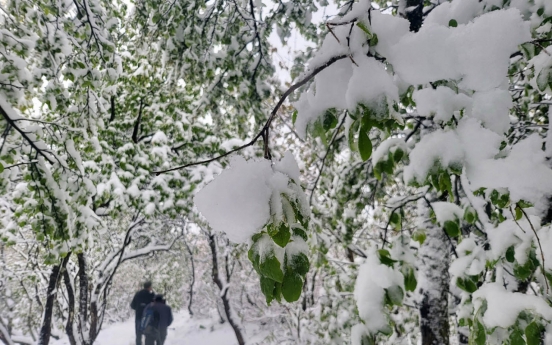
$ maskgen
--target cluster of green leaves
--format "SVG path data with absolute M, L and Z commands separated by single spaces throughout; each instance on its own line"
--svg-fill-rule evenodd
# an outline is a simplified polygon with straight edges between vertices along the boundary
M 307 254 L 301 246 L 303 243 L 306 247 L 308 222 L 308 216 L 304 214 L 300 206 L 290 200 L 282 194 L 284 207 L 288 206 L 292 208 L 292 212 L 287 212 L 282 221 L 268 223 L 264 230 L 252 237 L 252 244 L 248 252 L 248 256 L 260 278 L 261 291 L 265 295 L 267 304 L 274 300 L 281 302 L 282 297 L 288 302 L 297 301 L 300 297 L 305 276 L 309 272 L 310 264 Z M 300 241 L 300 244 L 292 243 Z
M 378 258 L 382 264 L 394 268 L 396 264 L 400 268 L 401 272 L 404 277 L 404 284 L 405 290 L 411 292 L 415 291 L 417 285 L 417 281 L 414 267 L 403 261 L 393 259 L 389 251 L 385 249 L 378 250 Z M 401 306 L 404 298 L 405 293 L 400 286 L 392 286 L 392 287 L 385 289 L 385 304 L 391 307 L 394 306 Z
M 504 340 L 503 344 L 512 345 L 538 345 L 542 344 L 545 329 L 544 328 L 545 321 L 538 315 L 528 311 L 522 311 L 519 314 L 514 324 L 508 328 L 508 338 Z M 487 329 L 480 320 L 487 310 L 487 305 L 485 301 L 478 310 L 474 320 L 468 319 L 461 319 L 459 322 L 461 326 L 469 326 L 471 330 L 470 339 L 470 344 L 481 345 L 487 344 L 487 335 L 493 333 L 495 329 Z
M 393 150 L 390 150 L 387 155 L 378 161 L 375 165 L 373 171 L 374 175 L 378 180 L 382 180 L 382 173 L 386 173 L 390 176 L 392 175 L 394 170 L 399 163 L 404 159 L 406 154 L 401 148 L 398 147 Z
M 369 135 L 370 132 L 374 127 L 382 131 L 390 132 L 400 127 L 396 120 L 390 118 L 386 99 L 382 98 L 378 104 L 371 105 L 359 104 L 355 112 L 348 115 L 353 119 L 353 121 L 350 127 L 348 135 L 349 148 L 353 151 L 359 152 L 360 156 L 363 161 L 367 161 L 371 157 L 373 149 L 373 145 Z

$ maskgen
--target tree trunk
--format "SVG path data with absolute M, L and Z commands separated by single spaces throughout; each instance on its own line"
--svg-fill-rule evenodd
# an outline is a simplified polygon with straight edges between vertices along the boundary
M 88 319 L 88 304 L 89 284 L 87 272 L 86 259 L 83 253 L 77 254 L 78 264 L 79 269 L 77 273 L 79 280 L 79 328 L 80 338 L 84 344 L 86 337 L 86 331 Z M 90 335 L 88 337 L 92 342 Z
M 59 281 L 62 275 L 61 271 L 65 270 L 65 268 L 69 259 L 70 253 L 68 253 L 66 257 L 62 260 L 60 264 L 53 266 L 52 271 L 50 275 L 47 290 L 47 296 L 46 303 L 44 309 L 44 315 L 42 325 L 39 336 L 38 345 L 48 345 L 51 335 L 51 325 L 55 299 L 57 294 L 56 290 L 58 286 Z
M 424 283 L 420 288 L 421 302 L 419 307 L 420 315 L 420 327 L 422 339 L 422 345 L 445 345 L 449 344 L 449 323 L 448 304 L 449 282 L 450 245 L 444 230 L 438 227 L 429 227 L 427 233 L 427 237 L 420 250 L 420 259 L 419 270 L 420 274 L 423 278 L 419 281 Z
M 195 268 L 193 254 L 187 242 L 185 241 L 184 240 L 184 244 L 188 252 L 190 260 L 191 266 L 191 281 L 189 289 L 189 296 L 188 309 L 190 316 L 193 316 L 192 304 L 193 298 L 193 293 L 194 295 L 193 289 L 195 281 Z
M 228 287 L 223 285 L 223 283 L 220 278 L 219 274 L 216 244 L 214 235 L 209 233 L 208 239 L 212 254 L 212 274 L 213 280 L 220 290 L 222 292 L 221 297 L 223 304 L 226 317 L 228 321 L 233 329 L 237 339 L 239 345 L 244 345 L 245 343 L 242 333 L 238 325 L 235 321 L 233 317 L 231 308 L 227 294 L 228 292 Z
M 68 315 L 66 323 L 65 330 L 71 345 L 76 345 L 76 342 L 74 334 L 74 325 L 75 303 L 75 298 L 73 286 L 71 282 L 71 278 L 67 270 L 63 270 L 63 274 L 64 282 L 66 287 L 68 299 Z

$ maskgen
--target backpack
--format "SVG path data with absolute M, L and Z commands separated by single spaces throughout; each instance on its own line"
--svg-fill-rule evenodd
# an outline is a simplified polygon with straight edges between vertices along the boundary
M 140 325 L 140 330 L 144 335 L 149 336 L 156 337 L 158 334 L 158 328 L 157 330 L 159 319 L 159 315 L 157 311 L 153 309 L 150 303 L 144 310 Z

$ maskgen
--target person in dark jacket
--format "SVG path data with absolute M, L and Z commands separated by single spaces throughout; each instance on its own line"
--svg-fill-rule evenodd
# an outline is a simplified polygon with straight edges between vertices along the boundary
M 167 335 L 167 328 L 171 325 L 173 321 L 173 317 L 171 307 L 167 306 L 165 301 L 162 295 L 156 295 L 153 302 L 146 308 L 152 308 L 156 317 L 155 319 L 157 331 L 157 337 L 148 335 L 146 335 L 146 341 L 145 345 L 163 345 L 166 339 Z
M 152 287 L 152 283 L 148 281 L 143 284 L 143 289 L 137 292 L 134 297 L 130 305 L 133 310 L 135 310 L 135 323 L 136 341 L 136 345 L 142 345 L 142 334 L 140 330 L 140 325 L 143 312 L 147 305 L 151 303 L 154 299 L 154 295 Z

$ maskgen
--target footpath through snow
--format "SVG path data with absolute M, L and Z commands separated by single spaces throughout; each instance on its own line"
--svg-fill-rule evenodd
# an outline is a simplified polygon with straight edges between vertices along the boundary
M 187 312 L 183 311 L 174 313 L 174 322 L 169 328 L 168 335 L 165 345 L 238 345 L 234 332 L 228 322 L 221 324 L 216 320 L 191 318 Z M 106 326 L 100 333 L 95 345 L 135 345 L 134 317 L 126 322 L 117 323 Z M 247 327 L 249 344 L 262 343 L 262 339 L 266 336 L 265 332 L 257 332 L 255 325 L 250 325 L 253 327 Z M 52 345 L 69 345 L 69 341 L 66 337 L 61 339 L 52 341 Z M 251 334 L 256 334 L 252 338 Z

